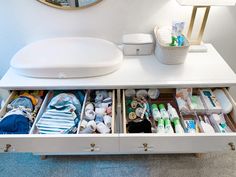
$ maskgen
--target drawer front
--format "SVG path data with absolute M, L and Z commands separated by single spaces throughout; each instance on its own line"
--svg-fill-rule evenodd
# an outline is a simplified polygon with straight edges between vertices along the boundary
M 0 153 L 15 152 L 31 152 L 32 150 L 32 148 L 31 148 L 33 144 L 32 138 L 31 138 L 27 135 L 1 135 L 0 138 Z
M 73 154 L 96 154 L 117 153 L 119 150 L 119 144 L 118 135 L 90 135 L 92 136 L 86 135 L 52 135 L 54 136 L 42 135 L 5 135 L 0 137 L 0 152 L 22 152 L 45 153 L 54 153 L 58 154 L 62 153 Z
M 143 135 L 145 134 L 139 135 L 137 134 L 133 135 L 121 134 L 120 137 L 120 153 L 125 154 L 137 154 L 170 153 L 202 153 L 222 151 L 234 151 L 236 143 L 236 136 L 234 135 L 196 135 L 197 136 L 191 135 L 187 135 L 177 136 L 179 135 L 168 136 L 162 135 L 164 136 L 154 134 L 148 135 Z

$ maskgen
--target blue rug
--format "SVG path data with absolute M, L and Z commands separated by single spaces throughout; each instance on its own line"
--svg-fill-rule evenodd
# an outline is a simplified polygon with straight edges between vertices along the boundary
M 206 154 L 203 158 L 199 159 L 190 154 L 188 155 L 133 155 L 111 156 L 50 156 L 45 160 L 40 160 L 40 156 L 35 156 L 31 154 L 0 154 L 0 177 L 120 177 L 118 176 L 127 177 L 147 177 L 151 176 L 160 177 L 223 177 L 232 177 L 236 176 L 236 153 L 231 153 L 229 154 Z

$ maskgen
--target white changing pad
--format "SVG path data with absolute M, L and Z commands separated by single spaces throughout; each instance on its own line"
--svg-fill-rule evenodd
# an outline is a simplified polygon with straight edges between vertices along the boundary
M 11 66 L 18 74 L 30 77 L 49 78 L 67 78 L 90 77 L 103 75 L 111 73 L 120 68 L 123 61 L 123 54 L 119 48 L 114 44 L 108 41 L 101 39 L 96 38 L 80 37 L 72 37 L 70 38 L 58 38 L 42 40 L 31 44 L 27 46 L 22 49 L 12 58 L 11 62 Z

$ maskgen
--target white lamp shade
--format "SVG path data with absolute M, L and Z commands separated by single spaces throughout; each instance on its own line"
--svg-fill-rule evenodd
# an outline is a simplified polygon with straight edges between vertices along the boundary
M 236 0 L 177 0 L 177 1 L 180 5 L 187 6 L 235 6 L 236 2 Z

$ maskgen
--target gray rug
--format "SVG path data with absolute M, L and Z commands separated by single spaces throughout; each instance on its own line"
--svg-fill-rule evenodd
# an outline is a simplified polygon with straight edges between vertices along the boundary
M 116 177 L 120 176 L 125 177 L 167 177 L 236 177 L 236 153 L 222 154 L 208 154 L 199 160 L 190 154 L 188 155 L 143 155 L 109 156 L 49 156 L 47 160 L 40 160 L 39 156 L 34 156 L 31 154 L 0 154 L 0 177 L 54 177 Z

